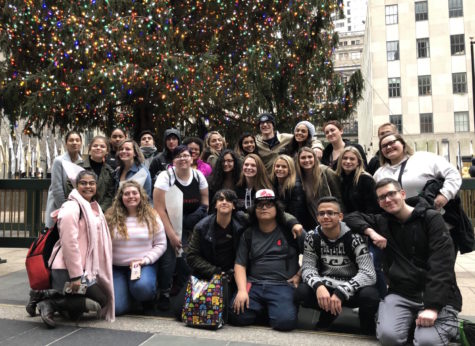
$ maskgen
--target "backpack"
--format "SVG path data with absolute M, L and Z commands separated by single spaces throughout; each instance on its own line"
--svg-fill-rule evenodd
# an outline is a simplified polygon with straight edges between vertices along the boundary
M 36 290 L 43 290 L 51 288 L 51 282 L 50 278 L 51 274 L 51 268 L 48 263 L 52 255 L 53 249 L 59 238 L 59 230 L 56 222 L 51 228 L 40 231 L 39 235 L 31 245 L 28 251 L 25 262 L 26 268 L 31 289 Z M 53 264 L 54 259 L 59 251 L 58 249 L 51 262 Z M 82 212 L 80 208 L 79 220 L 81 218 Z
M 31 289 L 36 290 L 43 290 L 51 288 L 51 280 L 50 282 L 51 269 L 48 263 L 55 245 L 59 238 L 59 232 L 57 224 L 56 222 L 51 228 L 42 230 L 37 239 L 33 242 L 28 251 L 25 262 L 26 268 Z

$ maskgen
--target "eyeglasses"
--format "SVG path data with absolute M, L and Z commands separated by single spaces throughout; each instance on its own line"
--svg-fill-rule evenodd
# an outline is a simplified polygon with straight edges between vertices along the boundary
M 185 160 L 190 158 L 192 156 L 190 155 L 181 155 L 174 158 L 177 160 Z
M 377 198 L 379 202 L 384 202 L 388 197 L 391 200 L 395 197 L 400 190 L 396 190 L 394 191 L 390 191 L 385 194 L 378 196 L 377 197 Z
M 387 142 L 386 143 L 381 145 L 381 149 L 384 150 L 385 150 L 389 147 L 391 147 L 395 145 L 395 143 L 399 141 L 399 139 L 397 139 Z
M 275 206 L 274 202 L 270 201 L 264 201 L 256 204 L 256 209 L 268 209 L 273 207 L 274 206 Z
M 326 215 L 330 217 L 332 217 L 340 214 L 340 212 L 330 210 L 326 210 L 324 211 L 318 211 L 317 213 L 318 217 L 325 217 Z
M 96 186 L 96 181 L 86 181 L 82 180 L 78 182 L 78 185 L 85 187 L 88 186 Z

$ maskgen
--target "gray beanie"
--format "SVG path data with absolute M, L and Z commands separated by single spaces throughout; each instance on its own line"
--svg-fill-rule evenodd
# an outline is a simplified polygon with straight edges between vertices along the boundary
M 295 131 L 295 129 L 300 125 L 305 125 L 307 128 L 309 133 L 309 137 L 311 138 L 315 136 L 315 128 L 313 124 L 312 124 L 308 121 L 299 121 L 294 128 L 294 133 Z

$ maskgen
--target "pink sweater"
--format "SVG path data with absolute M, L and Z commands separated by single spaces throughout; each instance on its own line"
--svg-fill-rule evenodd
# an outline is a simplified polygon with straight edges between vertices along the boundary
M 144 224 L 137 224 L 137 217 L 127 217 L 126 224 L 129 239 L 122 238 L 117 232 L 116 228 L 113 229 L 114 235 L 112 240 L 113 254 L 113 265 L 120 266 L 129 266 L 132 261 L 142 260 L 143 259 L 146 265 L 155 263 L 165 251 L 167 246 L 165 233 L 163 225 L 160 219 L 158 217 L 157 219 L 159 230 L 150 238 L 148 227 Z

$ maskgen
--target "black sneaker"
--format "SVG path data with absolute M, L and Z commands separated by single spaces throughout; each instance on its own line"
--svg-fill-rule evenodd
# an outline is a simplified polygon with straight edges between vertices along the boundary
M 168 311 L 170 308 L 170 297 L 162 294 L 158 300 L 156 306 L 159 310 L 164 311 Z

